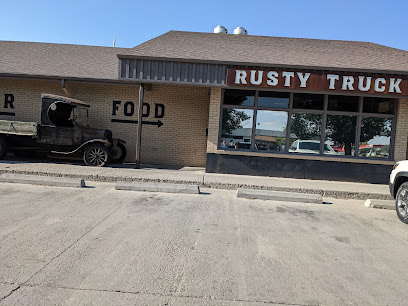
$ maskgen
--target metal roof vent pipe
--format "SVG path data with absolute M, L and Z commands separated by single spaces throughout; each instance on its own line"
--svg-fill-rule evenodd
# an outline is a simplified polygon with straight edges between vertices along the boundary
M 219 33 L 228 34 L 228 30 L 223 26 L 219 25 L 218 26 L 214 28 L 214 33 Z
M 247 30 L 243 27 L 238 27 L 234 30 L 234 34 L 244 35 L 248 35 L 248 34 Z

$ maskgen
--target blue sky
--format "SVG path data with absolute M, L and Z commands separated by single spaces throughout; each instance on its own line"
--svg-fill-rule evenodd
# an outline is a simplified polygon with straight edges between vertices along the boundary
M 408 29 L 408 0 L 402 0 L 308 0 L 302 0 L 220 1 L 152 1 L 113 1 L 101 0 L 97 1 L 77 0 L 63 1 L 23 0 L 0 0 L 0 40 L 27 41 L 111 46 L 114 38 L 117 40 L 116 47 L 131 47 L 171 30 L 212 32 L 214 27 L 220 24 L 226 26 L 231 33 L 236 26 L 244 26 L 250 34 L 255 35 L 369 41 L 408 51 L 407 27 Z

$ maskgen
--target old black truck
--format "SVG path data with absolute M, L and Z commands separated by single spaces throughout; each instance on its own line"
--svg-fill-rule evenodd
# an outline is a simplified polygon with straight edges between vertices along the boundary
M 29 153 L 35 153 L 71 156 L 78 156 L 82 155 L 85 163 L 91 166 L 103 166 L 110 162 L 116 163 L 123 162 L 126 156 L 126 152 L 125 141 L 113 138 L 112 132 L 108 129 L 100 129 L 90 128 L 88 124 L 88 112 L 90 105 L 82 101 L 70 98 L 49 94 L 42 94 L 41 123 L 29 122 L 0 120 L 0 159 L 5 159 L 7 152 L 13 153 L 17 156 Z

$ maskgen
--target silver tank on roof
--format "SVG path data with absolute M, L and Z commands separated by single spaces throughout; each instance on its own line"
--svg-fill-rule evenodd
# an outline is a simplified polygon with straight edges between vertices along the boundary
M 247 30 L 243 27 L 238 27 L 234 30 L 234 34 L 248 35 L 246 34 L 248 34 Z
M 222 33 L 227 34 L 228 32 L 228 31 L 224 26 L 218 25 L 218 26 L 214 28 L 214 33 Z

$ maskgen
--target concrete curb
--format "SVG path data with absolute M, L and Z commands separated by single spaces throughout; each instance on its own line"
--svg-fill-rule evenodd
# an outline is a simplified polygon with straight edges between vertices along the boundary
M 80 178 L 91 181 L 106 182 L 113 183 L 117 181 L 136 182 L 168 183 L 183 184 L 191 184 L 206 188 L 233 190 L 240 188 L 259 190 L 279 191 L 312 194 L 317 194 L 323 197 L 329 197 L 343 199 L 355 199 L 364 200 L 368 199 L 392 200 L 391 194 L 364 192 L 355 192 L 323 189 L 319 188 L 312 189 L 308 188 L 286 187 L 267 186 L 261 185 L 220 183 L 208 182 L 205 177 L 200 180 L 175 180 L 155 178 L 147 178 L 123 176 L 116 175 L 96 174 L 83 175 L 67 174 L 57 172 L 35 171 L 5 169 L 1 169 L 0 173 L 6 173 L 32 175 L 36 175 L 57 177 Z
M 275 201 L 296 202 L 306 203 L 323 204 L 322 196 L 315 194 L 304 194 L 288 192 L 274 191 L 261 190 L 245 189 L 237 189 L 237 197 L 241 198 L 252 199 L 271 200 Z
M 0 174 L 0 182 L 11 183 L 31 184 L 38 185 L 54 186 L 63 187 L 76 187 L 78 188 L 85 187 L 85 183 L 84 179 L 80 178 L 56 177 L 46 176 L 32 175 L 12 174 L 6 173 Z
M 119 190 L 139 191 L 156 192 L 177 193 L 192 194 L 200 194 L 200 189 L 198 185 L 177 184 L 161 183 L 157 183 L 135 182 L 129 182 L 117 181 L 114 189 Z
M 328 197 L 342 199 L 353 199 L 364 200 L 368 198 L 386 200 L 392 199 L 391 195 L 387 194 L 380 193 L 360 192 L 356 192 L 333 190 L 324 190 L 319 188 L 313 189 L 306 188 L 286 187 L 265 186 L 257 185 L 240 184 L 210 183 L 205 183 L 201 186 L 208 188 L 220 189 L 235 190 L 241 188 L 259 190 L 279 191 L 300 193 L 321 195 L 323 197 Z
M 367 199 L 364 205 L 369 208 L 386 209 L 391 210 L 395 210 L 395 201 L 389 200 L 368 199 Z

